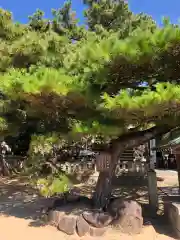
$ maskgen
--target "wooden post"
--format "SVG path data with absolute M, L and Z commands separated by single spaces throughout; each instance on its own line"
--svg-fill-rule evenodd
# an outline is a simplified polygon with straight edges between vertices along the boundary
M 178 177 L 179 191 L 180 193 L 180 153 L 178 153 L 180 152 L 176 153 L 176 157 L 177 169 Z
M 158 208 L 158 200 L 157 183 L 156 172 L 153 170 L 149 170 L 148 173 L 148 187 L 149 203 L 150 207 L 152 211 L 152 213 L 154 216 L 157 212 Z
M 155 150 L 151 150 L 151 149 L 156 147 L 156 139 L 153 139 L 149 141 L 150 152 L 151 160 L 151 165 L 152 163 L 155 167 L 156 161 L 156 151 Z

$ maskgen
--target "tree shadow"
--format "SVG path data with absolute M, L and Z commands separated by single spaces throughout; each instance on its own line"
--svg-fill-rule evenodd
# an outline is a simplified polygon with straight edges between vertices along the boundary
M 14 216 L 12 217 L 22 218 L 30 221 L 28 225 L 32 227 L 39 227 L 46 226 L 47 224 L 47 219 L 42 219 L 46 217 L 46 215 L 45 211 L 43 214 L 43 210 L 45 210 L 52 206 L 54 201 L 57 197 L 48 198 L 40 197 L 37 191 L 26 184 L 22 181 L 21 183 L 19 180 L 10 179 L 2 178 L 4 179 L 0 179 L 0 215 L 3 215 L 7 217 Z M 66 213 L 67 214 L 72 214 L 74 215 L 79 214 L 79 208 L 76 214 L 76 208 L 67 209 L 69 207 L 65 205 L 63 209 Z M 80 191 L 78 188 L 75 188 L 74 193 L 76 190 L 78 195 Z
M 165 216 L 157 216 L 156 219 L 152 219 L 151 222 L 155 230 L 158 234 L 165 235 L 174 239 L 177 239 L 175 233 L 174 234 L 173 230 L 170 225 L 166 220 L 164 217 Z
M 56 200 L 53 205 L 52 209 L 51 210 L 55 213 L 50 214 L 50 223 L 52 219 L 52 214 L 54 219 L 55 218 L 56 218 L 58 213 L 59 217 L 57 218 L 62 217 L 63 219 L 67 218 L 65 217 L 76 218 L 82 215 L 85 211 L 89 211 L 92 210 L 92 201 L 90 198 L 83 196 L 77 196 L 77 197 L 72 199 L 67 202 L 64 202 L 63 199 L 56 199 Z M 43 222 L 44 221 L 38 220 L 35 221 L 30 223 L 29 226 L 35 226 L 35 227 L 47 225 Z
M 37 221 L 40 217 L 41 213 L 41 209 L 45 206 L 48 206 L 52 200 L 53 199 L 47 199 L 40 197 L 36 191 L 27 185 L 22 183 L 17 180 L 10 180 L 3 178 L 4 179 L 0 179 L 0 214 L 5 216 L 8 217 L 13 216 L 18 218 L 22 218 L 28 220 Z
M 163 209 L 161 209 L 164 202 L 160 201 L 158 201 L 162 203 L 161 204 L 157 215 L 152 215 L 152 212 L 149 206 L 148 189 L 147 185 L 145 186 L 139 186 L 134 184 L 134 186 L 130 186 L 128 183 L 129 186 L 114 186 L 113 192 L 113 196 L 116 197 L 122 197 L 123 199 L 130 200 L 134 200 L 138 202 L 142 207 L 143 216 L 144 220 L 144 226 L 146 226 L 150 225 L 154 227 L 155 231 L 159 234 L 165 235 L 170 237 L 176 239 L 172 229 L 171 229 L 170 225 L 166 220 L 166 219 L 163 214 Z M 81 189 L 84 194 L 92 194 L 93 190 L 92 187 L 86 186 L 81 187 Z M 158 190 L 160 200 L 166 194 L 162 192 L 162 189 L 159 189 Z M 169 187 L 162 188 L 167 191 L 171 189 L 173 189 Z
M 36 191 L 27 185 L 18 181 L 12 180 L 3 179 L 2 181 L 0 178 L 0 214 L 8 217 L 12 216 L 25 219 L 30 220 L 29 226 L 36 227 L 41 227 L 47 224 L 41 219 L 42 209 L 51 206 L 53 202 L 54 198 L 47 199 L 40 197 Z M 170 237 L 174 237 L 173 232 L 170 227 L 170 226 L 165 220 L 163 216 L 157 215 L 155 218 L 151 216 L 151 212 L 149 208 L 148 201 L 148 191 L 147 186 L 115 186 L 113 190 L 113 197 L 120 197 L 131 200 L 135 200 L 141 204 L 143 211 L 144 225 L 148 225 L 149 223 L 153 226 L 157 233 L 169 236 Z M 89 195 L 91 197 L 94 190 L 94 186 L 86 186 L 80 186 L 80 194 L 85 196 Z

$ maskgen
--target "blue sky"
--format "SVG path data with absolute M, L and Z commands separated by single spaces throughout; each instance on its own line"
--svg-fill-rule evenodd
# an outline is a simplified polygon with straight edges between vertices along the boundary
M 129 0 L 129 5 L 131 10 L 136 13 L 143 12 L 148 14 L 152 16 L 157 22 L 157 23 L 161 23 L 162 16 L 169 16 L 172 23 L 177 23 L 177 22 L 180 17 L 180 0 L 170 0 L 172 1 L 166 0 Z M 63 5 L 64 0 L 32 0 L 28 1 L 22 0 L 0 0 L 0 7 L 10 10 L 13 14 L 15 20 L 21 22 L 25 22 L 27 21 L 27 17 L 30 15 L 38 8 L 42 9 L 46 13 L 46 17 L 50 17 L 51 15 L 51 8 L 57 8 Z M 77 15 L 81 22 L 83 22 L 83 15 L 82 13 L 83 9 L 82 0 L 73 0 L 73 9 L 76 11 Z

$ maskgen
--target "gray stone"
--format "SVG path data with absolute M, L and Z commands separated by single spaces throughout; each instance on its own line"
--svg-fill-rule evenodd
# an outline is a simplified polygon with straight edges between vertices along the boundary
M 120 198 L 121 199 L 116 199 L 113 201 L 111 203 L 108 207 L 108 211 L 114 216 L 128 215 L 132 215 L 138 217 L 136 218 L 141 218 L 142 216 L 142 209 L 140 205 L 135 201 L 130 201 L 124 200 Z
M 77 220 L 76 227 L 77 233 L 80 237 L 84 236 L 88 233 L 90 233 L 90 227 L 89 225 L 81 215 Z
M 124 233 L 131 234 L 139 234 L 141 232 L 143 224 L 143 220 L 130 215 L 125 215 L 123 216 L 114 222 L 114 226 L 117 227 L 115 228 L 120 230 Z
M 96 211 L 92 211 L 88 212 L 84 212 L 83 215 L 84 219 L 91 225 L 94 227 L 99 228 L 105 227 L 109 225 L 112 221 L 113 219 L 111 215 L 109 213 Z
M 112 225 L 121 230 L 122 232 L 130 234 L 137 234 L 141 232 L 143 225 L 142 211 L 141 207 L 137 202 L 133 201 L 124 201 L 121 199 L 115 199 L 110 205 L 108 208 L 109 208 L 109 212 L 114 216 L 114 221 L 113 219 Z
M 57 227 L 60 219 L 61 219 L 62 215 L 62 212 L 60 212 L 57 210 L 50 210 L 48 216 L 48 221 L 50 225 L 55 226 Z
M 104 235 L 107 229 L 108 228 L 98 228 L 90 227 L 90 236 L 95 237 L 99 237 Z
M 71 235 L 75 234 L 76 228 L 76 218 L 69 216 L 65 215 L 67 216 L 62 217 L 59 222 L 58 225 L 58 230 L 62 231 L 69 235 Z
M 49 224 L 54 226 L 58 227 L 58 229 L 70 235 L 75 231 L 76 227 L 76 221 L 78 217 L 82 215 L 83 212 L 88 210 L 89 208 L 88 206 L 79 202 L 75 202 L 73 203 L 68 203 L 59 207 L 56 208 L 49 211 L 48 218 Z M 74 222 L 75 220 L 75 224 Z M 68 227 L 69 226 L 71 227 Z

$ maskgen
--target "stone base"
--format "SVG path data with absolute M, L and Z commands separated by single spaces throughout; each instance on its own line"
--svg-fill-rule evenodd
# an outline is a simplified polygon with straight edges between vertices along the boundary
M 85 197 L 78 197 L 77 199 L 69 198 L 68 202 L 61 199 L 56 200 L 53 205 L 48 212 L 48 222 L 59 230 L 69 235 L 77 234 L 81 237 L 86 235 L 95 236 L 101 236 L 105 233 L 108 228 L 114 226 L 118 229 L 124 233 L 133 234 L 137 234 L 141 232 L 143 222 L 141 206 L 137 202 L 131 201 L 126 201 L 121 199 L 117 199 L 111 200 L 106 212 L 98 210 L 93 209 L 91 200 Z
M 138 234 L 141 232 L 143 225 L 142 209 L 140 205 L 137 202 L 133 201 L 126 201 L 122 199 L 115 199 L 109 206 L 109 210 L 112 216 L 114 216 L 114 218 L 112 224 L 114 226 L 118 229 L 122 231 L 121 232 L 129 234 Z
M 102 236 L 106 231 L 108 223 L 109 225 L 112 221 L 112 217 L 110 215 L 91 209 L 91 206 L 79 202 L 76 202 L 72 203 L 68 203 L 67 205 L 56 207 L 56 209 L 50 209 L 48 217 L 49 221 L 49 225 L 50 224 L 54 226 L 58 228 L 57 229 L 69 235 L 72 235 L 77 234 L 81 237 L 87 235 L 87 234 L 91 236 Z

